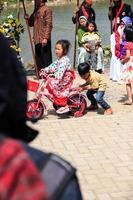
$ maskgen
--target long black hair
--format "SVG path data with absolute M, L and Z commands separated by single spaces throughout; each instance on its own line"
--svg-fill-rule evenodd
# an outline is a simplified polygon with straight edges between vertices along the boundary
M 133 26 L 131 25 L 127 26 L 124 30 L 125 36 L 127 42 L 133 42 Z
M 59 44 L 62 46 L 63 51 L 63 55 L 67 55 L 67 54 L 69 51 L 70 45 L 71 45 L 69 41 L 64 39 L 60 40 L 59 39 L 56 43 L 56 45 Z
M 89 24 L 93 24 L 94 28 L 94 32 L 98 32 L 97 26 L 95 22 L 96 21 L 90 20 L 88 21 L 87 22 L 86 27 L 90 26 L 89 25 Z

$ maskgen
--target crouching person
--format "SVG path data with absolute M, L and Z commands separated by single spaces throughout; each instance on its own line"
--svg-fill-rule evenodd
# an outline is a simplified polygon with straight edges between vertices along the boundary
M 106 87 L 106 83 L 103 76 L 97 72 L 93 70 L 91 70 L 90 64 L 85 62 L 86 63 L 83 63 L 79 64 L 78 68 L 78 72 L 81 78 L 85 80 L 86 82 L 85 84 L 81 85 L 80 85 L 79 89 L 80 91 L 87 90 L 87 96 L 91 103 L 91 104 L 88 109 L 91 110 L 99 109 L 98 108 L 98 104 L 105 110 L 104 113 L 105 114 L 112 114 L 113 112 L 111 107 L 103 98 L 105 93 Z M 94 94 L 96 94 L 96 98 L 95 99 Z

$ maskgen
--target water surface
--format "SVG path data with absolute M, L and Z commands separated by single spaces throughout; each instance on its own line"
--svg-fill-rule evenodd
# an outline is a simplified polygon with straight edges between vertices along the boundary
M 70 5 L 66 6 L 62 6 L 52 7 L 53 15 L 53 22 L 52 39 L 52 43 L 53 59 L 55 59 L 54 54 L 54 47 L 57 40 L 62 39 L 66 39 L 70 40 L 71 44 L 71 47 L 69 55 L 72 62 L 73 60 L 73 53 L 74 41 L 75 27 L 71 20 L 73 11 L 75 7 L 75 5 Z M 96 15 L 96 22 L 100 33 L 102 38 L 102 41 L 103 45 L 108 45 L 110 40 L 109 41 L 110 35 L 110 22 L 108 19 L 107 12 L 108 14 L 108 1 L 102 1 L 101 3 L 95 2 L 97 3 L 93 3 L 93 8 L 95 9 Z M 25 33 L 21 35 L 23 36 L 21 38 L 20 45 L 22 50 L 21 54 L 23 58 L 25 63 L 26 63 L 32 60 L 32 57 L 30 45 L 26 28 L 24 19 L 23 18 L 23 11 L 21 10 L 20 14 L 20 18 L 25 27 Z M 31 7 L 27 9 L 27 11 L 30 15 L 33 9 L 32 5 Z M 128 0 L 124 2 L 132 5 L 132 0 Z M 14 10 L 8 10 L 8 12 L 17 12 Z M 31 31 L 32 33 L 32 28 Z

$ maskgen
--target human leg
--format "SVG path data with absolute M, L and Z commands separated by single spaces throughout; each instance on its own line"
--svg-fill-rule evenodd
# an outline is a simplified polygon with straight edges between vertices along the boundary
M 126 84 L 126 88 L 128 100 L 125 102 L 125 105 L 131 105 L 132 103 L 132 88 L 131 84 Z
M 42 47 L 41 43 L 37 44 L 35 46 L 35 56 L 36 64 L 38 72 L 42 69 L 43 65 L 42 60 Z
M 78 60 L 78 66 L 80 63 L 84 63 L 85 61 L 86 52 L 85 48 L 81 47 L 80 47 L 79 51 Z
M 90 60 L 92 68 L 94 71 L 97 67 L 97 57 L 95 51 L 92 51 L 90 55 L 91 55 L 91 62 Z
M 98 108 L 96 98 L 95 100 L 94 94 L 98 91 L 94 90 L 90 89 L 92 90 L 88 90 L 86 94 L 91 103 L 90 107 L 89 105 L 89 110 L 93 110 Z
M 97 55 L 96 53 L 97 59 L 97 66 L 96 70 L 99 74 L 100 73 L 104 72 L 104 68 L 103 55 L 103 50 L 100 46 L 97 51 Z
M 42 60 L 43 68 L 47 67 L 48 66 L 52 63 L 52 57 L 51 44 L 51 40 L 48 41 L 46 46 L 42 47 Z
M 105 114 L 112 114 L 113 112 L 110 105 L 103 99 L 105 92 L 106 91 L 98 91 L 96 94 L 96 100 L 99 105 L 104 109 L 105 109 Z

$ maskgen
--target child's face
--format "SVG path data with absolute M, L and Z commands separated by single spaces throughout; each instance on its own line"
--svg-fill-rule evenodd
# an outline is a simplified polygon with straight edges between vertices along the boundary
M 56 44 L 55 49 L 55 54 L 57 58 L 61 58 L 63 55 L 63 49 L 61 45 L 60 44 Z
M 90 72 L 86 73 L 84 75 L 80 75 L 82 79 L 86 80 L 87 81 L 90 75 Z
M 84 19 L 80 19 L 80 21 L 79 22 L 81 26 L 86 27 L 86 20 Z
M 93 32 L 95 28 L 93 24 L 91 22 L 88 26 L 88 30 L 89 32 Z

